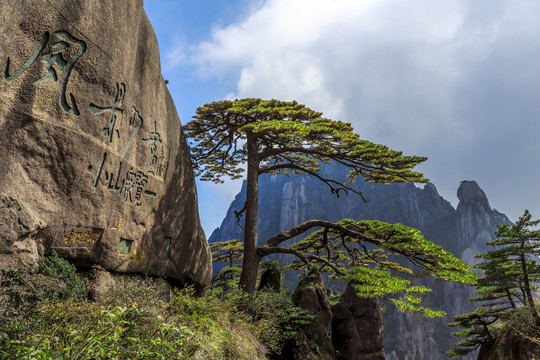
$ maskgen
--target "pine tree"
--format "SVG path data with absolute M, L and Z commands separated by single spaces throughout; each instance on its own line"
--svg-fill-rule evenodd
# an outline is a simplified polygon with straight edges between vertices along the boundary
M 449 326 L 464 328 L 461 331 L 454 333 L 457 337 L 466 339 L 456 343 L 454 350 L 446 352 L 448 356 L 460 356 L 465 355 L 478 348 L 485 343 L 493 343 L 495 339 L 495 323 L 508 311 L 500 307 L 496 307 L 486 308 L 482 306 L 477 308 L 472 312 L 460 315 L 454 317 L 454 322 L 450 323 Z
M 423 157 L 405 156 L 400 152 L 360 139 L 350 124 L 323 118 L 322 114 L 297 103 L 274 100 L 246 99 L 242 100 L 213 102 L 198 108 L 194 120 L 184 126 L 184 132 L 190 140 L 191 154 L 196 174 L 206 181 L 223 182 L 223 177 L 240 178 L 246 164 L 247 171 L 246 200 L 243 209 L 235 213 L 239 219 L 245 214 L 243 260 L 240 285 L 247 293 L 255 291 L 259 264 L 263 257 L 278 253 L 294 255 L 305 264 L 316 262 L 332 269 L 336 275 L 360 277 L 375 273 L 374 287 L 383 287 L 394 283 L 388 282 L 383 284 L 382 279 L 393 277 L 385 272 L 397 270 L 396 265 L 380 265 L 369 267 L 368 261 L 356 262 L 350 273 L 332 260 L 311 252 L 282 245 L 289 240 L 317 229 L 319 234 L 331 234 L 355 242 L 359 249 L 367 244 L 383 249 L 388 253 L 399 253 L 426 270 L 429 274 L 446 280 L 467 283 L 472 282 L 472 273 L 466 265 L 443 250 L 424 240 L 415 242 L 418 236 L 412 230 L 389 225 L 388 229 L 378 223 L 364 223 L 360 225 L 348 220 L 336 223 L 320 220 L 309 220 L 273 236 L 258 247 L 257 234 L 258 194 L 258 177 L 263 174 L 306 174 L 320 180 L 336 195 L 355 193 L 365 200 L 363 194 L 350 186 L 358 176 L 365 181 L 385 184 L 404 181 L 427 182 L 423 175 L 410 169 L 427 159 Z M 340 181 L 321 173 L 322 165 L 336 162 L 350 169 L 346 181 Z M 412 294 L 424 292 L 424 289 L 408 289 L 406 285 L 396 292 L 408 292 L 407 304 L 417 304 L 420 300 Z M 403 310 L 410 310 L 409 306 L 403 305 Z M 378 292 L 372 292 L 370 296 L 377 296 Z M 410 240 L 416 247 L 407 244 Z M 396 230 L 396 237 L 390 236 Z M 319 240 L 324 241 L 324 235 Z
M 523 304 L 531 308 L 532 314 L 540 324 L 540 317 L 534 301 L 532 293 L 535 289 L 534 282 L 538 282 L 540 277 L 540 266 L 532 257 L 540 255 L 540 230 L 530 230 L 539 224 L 540 220 L 531 221 L 531 215 L 527 209 L 524 214 L 519 218 L 515 225 L 511 226 L 507 225 L 499 225 L 496 233 L 497 239 L 488 243 L 489 245 L 502 246 L 502 248 L 493 250 L 489 256 L 500 258 L 508 258 L 507 262 L 500 266 L 508 267 L 501 282 L 502 283 L 508 282 L 510 278 L 518 286 L 514 286 L 514 293 L 517 294 L 517 289 L 521 292 Z
M 358 297 L 382 297 L 392 303 L 401 311 L 418 312 L 427 317 L 444 316 L 444 311 L 436 311 L 419 305 L 423 294 L 432 290 L 424 286 L 412 286 L 410 276 L 422 277 L 430 276 L 447 281 L 473 283 L 475 277 L 470 271 L 467 265 L 439 246 L 425 239 L 419 230 L 399 224 L 390 224 L 373 220 L 357 221 L 346 219 L 336 223 L 352 231 L 348 234 L 339 229 L 324 228 L 314 232 L 301 241 L 293 245 L 291 248 L 304 254 L 310 259 L 308 263 L 297 259 L 290 267 L 297 270 L 308 269 L 319 263 L 319 271 L 329 273 L 332 278 L 344 277 L 353 281 Z M 398 257 L 404 257 L 409 260 L 410 267 L 405 267 L 398 262 Z M 371 240 L 377 238 L 377 243 Z M 323 258 L 325 262 L 318 260 Z
M 216 286 L 221 286 L 225 288 L 229 287 L 229 282 L 236 280 L 239 278 L 241 271 L 243 255 L 243 243 L 236 239 L 231 240 L 211 243 L 210 247 L 212 254 L 213 263 L 222 262 L 228 264 L 212 277 L 212 283 Z
M 540 230 L 530 230 L 540 222 L 540 221 L 531 221 L 531 215 L 527 209 L 514 226 L 500 225 L 495 233 L 497 239 L 486 243 L 497 248 L 484 254 L 479 254 L 475 256 L 486 261 L 475 266 L 483 271 L 483 275 L 477 281 L 476 286 L 477 295 L 469 300 L 483 304 L 472 312 L 454 317 L 454 321 L 448 325 L 464 329 L 454 335 L 466 339 L 457 343 L 452 351 L 447 354 L 451 356 L 464 355 L 486 343 L 492 343 L 495 338 L 495 323 L 506 320 L 519 306 L 527 306 L 538 325 L 540 325 L 540 317 L 532 293 L 536 288 L 534 283 L 540 281 L 540 267 L 533 257 L 540 255 L 539 249 L 540 243 Z

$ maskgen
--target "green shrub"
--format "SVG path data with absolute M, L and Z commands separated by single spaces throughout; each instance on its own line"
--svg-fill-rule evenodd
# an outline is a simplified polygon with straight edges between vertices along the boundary
M 238 291 L 229 295 L 230 299 L 239 311 L 246 314 L 253 327 L 253 331 L 258 334 L 260 341 L 270 350 L 274 353 L 279 354 L 285 341 L 292 338 L 301 326 L 309 324 L 314 317 L 310 312 L 295 306 L 289 296 L 283 291 L 279 292 L 271 291 L 259 291 L 253 294 L 248 294 Z
M 310 313 L 295 306 L 284 291 L 259 291 L 253 294 L 247 294 L 239 290 L 237 283 L 231 283 L 228 291 L 218 288 L 209 290 L 201 296 L 197 296 L 193 287 L 177 290 L 173 299 L 168 303 L 158 300 L 156 294 L 160 290 L 157 280 L 151 278 L 137 279 L 131 276 L 117 277 L 111 289 L 96 303 L 80 300 L 84 293 L 84 288 L 73 266 L 53 253 L 40 267 L 41 273 L 34 275 L 20 270 L 2 279 L 2 291 L 9 289 L 20 298 L 31 298 L 32 305 L 17 313 L 0 313 L 0 358 L 61 359 L 209 359 L 217 360 L 234 359 L 265 359 L 269 353 L 279 354 L 285 341 L 293 337 L 299 327 L 310 322 L 313 317 Z M 6 310 L 15 296 L 0 296 L 0 306 L 4 300 Z M 47 292 L 47 288 L 57 288 L 66 285 L 56 292 Z
M 13 321 L 7 331 L 8 338 L 0 340 L 1 354 L 15 358 L 44 359 L 121 359 L 150 358 L 187 358 L 186 350 L 182 345 L 191 334 L 188 329 L 169 324 L 159 319 L 152 319 L 143 315 L 137 307 L 125 308 L 121 307 L 105 308 L 99 304 L 88 302 L 61 301 L 56 300 L 47 304 L 43 303 L 33 313 L 30 321 Z
M 39 269 L 41 273 L 47 276 L 59 279 L 60 280 L 65 283 L 65 287 L 55 290 L 50 294 L 44 293 L 43 297 L 50 297 L 62 299 L 73 299 L 80 300 L 84 297 L 86 292 L 84 284 L 74 266 L 66 260 L 58 256 L 58 254 L 53 249 L 51 256 L 45 258 L 43 262 L 39 263 Z
M 121 305 L 115 302 L 127 298 L 111 297 L 101 303 L 59 299 L 42 301 L 24 317 L 13 318 L 8 322 L 0 323 L 0 358 L 59 359 L 210 359 L 263 359 L 266 348 L 259 341 L 256 324 L 247 315 L 239 313 L 234 303 L 218 291 L 212 292 L 197 298 L 192 287 L 179 291 L 171 302 L 149 307 L 149 302 L 143 301 L 153 287 L 153 281 L 138 282 L 128 300 L 131 304 Z M 120 287 L 111 291 L 118 296 L 119 288 L 129 292 L 128 282 L 119 282 Z
M 81 300 L 85 294 L 85 289 L 84 284 L 77 273 L 75 267 L 67 261 L 61 258 L 53 251 L 51 256 L 45 258 L 43 262 L 39 264 L 39 272 L 37 273 L 25 268 L 17 269 L 12 269 L 4 273 L 1 279 L 0 286 L 0 323 L 19 316 L 26 316 L 41 302 L 50 299 L 72 299 Z

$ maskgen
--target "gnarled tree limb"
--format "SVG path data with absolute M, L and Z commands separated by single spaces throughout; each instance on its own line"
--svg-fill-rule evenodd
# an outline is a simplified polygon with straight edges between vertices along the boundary
M 338 230 L 342 235 L 358 238 L 362 240 L 379 246 L 384 242 L 381 240 L 372 238 L 361 233 L 347 228 L 341 225 L 323 220 L 309 220 L 284 231 L 283 231 L 269 238 L 263 245 L 263 247 L 275 247 L 284 242 L 309 230 L 317 227 L 322 228 Z
M 258 255 L 262 257 L 272 254 L 278 253 L 287 254 L 291 254 L 296 256 L 305 263 L 307 264 L 310 262 L 307 260 L 314 260 L 318 262 L 322 263 L 328 266 L 333 269 L 335 273 L 341 276 L 346 275 L 341 271 L 333 264 L 327 260 L 319 256 L 314 255 L 310 254 L 305 254 L 299 251 L 293 249 L 287 248 L 260 246 L 257 250 Z

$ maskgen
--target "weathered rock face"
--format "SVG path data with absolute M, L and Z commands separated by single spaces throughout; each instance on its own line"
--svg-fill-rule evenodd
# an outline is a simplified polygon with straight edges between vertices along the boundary
M 290 340 L 286 342 L 281 355 L 282 359 L 293 360 L 302 360 L 306 359 L 323 360 L 334 360 L 334 350 L 332 342 L 332 313 L 331 308 L 323 282 L 321 274 L 317 273 L 308 275 L 300 281 L 297 288 L 292 295 L 293 302 L 299 307 L 312 313 L 315 317 L 310 324 L 305 326 Z
M 461 258 L 471 266 L 479 262 L 474 258 L 474 254 L 483 253 L 489 250 L 486 242 L 493 240 L 495 237 L 494 233 L 496 229 L 496 224 L 507 224 L 508 220 L 506 216 L 491 208 L 488 200 L 485 194 L 475 181 L 463 181 L 458 189 L 457 196 L 460 201 L 457 208 L 457 222 L 459 250 L 461 251 Z
M 143 0 L 120 2 L 110 0 L 0 1 L 0 99 L 0 250 L 0 267 L 35 264 L 39 255 L 51 249 L 83 266 L 97 264 L 116 272 L 138 272 L 171 277 L 184 282 L 208 283 L 211 276 L 211 256 L 198 217 L 196 189 L 187 147 L 175 107 L 161 75 L 157 41 L 143 9 Z
M 410 183 L 393 184 L 388 186 L 358 182 L 354 185 L 370 201 L 366 204 L 356 195 L 336 197 L 318 180 L 307 176 L 293 176 L 289 178 L 282 176 L 261 176 L 259 183 L 259 241 L 263 242 L 271 236 L 285 229 L 291 224 L 313 219 L 323 219 L 335 221 L 345 218 L 360 219 L 373 219 L 394 223 L 399 223 L 420 229 L 425 238 L 443 247 L 470 264 L 475 264 L 474 254 L 485 252 L 485 241 L 493 240 L 496 224 L 510 223 L 506 216 L 489 207 L 489 203 L 484 193 L 475 182 L 463 182 L 458 190 L 460 202 L 456 209 L 438 194 L 435 185 L 428 183 L 421 189 Z M 452 316 L 472 311 L 472 306 L 468 299 L 474 295 L 470 287 L 429 279 L 415 280 L 413 282 L 433 288 L 433 292 L 426 295 L 424 304 L 429 307 L 447 311 L 446 317 L 435 319 L 426 319 L 416 315 L 398 313 L 393 305 L 386 304 L 385 319 L 384 344 L 388 359 L 403 360 L 433 360 L 446 359 L 445 352 L 449 350 L 458 339 L 451 334 L 454 330 L 445 325 L 452 321 Z M 210 238 L 210 242 L 242 238 L 242 229 L 237 225 L 233 210 L 241 209 L 245 200 L 245 186 L 232 204 L 220 228 L 215 230 Z M 323 171 L 336 177 L 345 176 L 344 169 L 333 165 L 324 167 Z M 285 282 L 291 287 L 295 286 L 294 275 L 286 275 Z M 476 354 L 470 354 L 463 359 L 473 359 Z M 280 260 L 287 262 L 291 260 L 283 255 Z
M 540 358 L 540 346 L 529 339 L 517 334 L 510 328 L 505 328 L 492 344 L 485 344 L 481 346 L 477 360 L 528 360 Z
M 306 276 L 301 280 L 292 295 L 293 302 L 299 307 L 312 313 L 315 317 L 310 324 L 306 325 L 297 332 L 294 337 L 286 342 L 279 359 L 293 359 L 301 360 L 305 359 L 328 360 L 334 359 L 341 360 L 386 360 L 383 343 L 383 315 L 377 299 L 362 299 L 357 296 L 353 287 L 352 283 L 347 284 L 347 288 L 341 297 L 339 303 L 331 306 L 322 278 L 319 273 L 308 272 Z
M 332 306 L 333 321 L 332 319 L 332 333 L 334 348 L 337 353 L 337 360 L 386 360 L 383 341 L 383 314 L 379 305 L 377 298 L 364 299 L 356 296 L 355 291 L 350 281 L 338 304 Z

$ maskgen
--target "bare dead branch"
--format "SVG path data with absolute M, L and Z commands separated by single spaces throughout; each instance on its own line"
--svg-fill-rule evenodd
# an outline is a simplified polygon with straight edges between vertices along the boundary
M 347 195 L 349 191 L 357 194 L 361 197 L 363 201 L 367 203 L 369 201 L 364 197 L 362 192 L 358 191 L 351 187 L 346 185 L 342 182 L 332 179 L 323 177 L 317 172 L 301 166 L 296 164 L 288 163 L 281 163 L 272 165 L 264 166 L 260 168 L 260 174 L 278 170 L 295 170 L 303 172 L 318 179 L 328 185 L 332 193 L 339 197 L 340 195 L 340 191 L 344 191 Z

